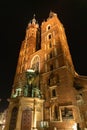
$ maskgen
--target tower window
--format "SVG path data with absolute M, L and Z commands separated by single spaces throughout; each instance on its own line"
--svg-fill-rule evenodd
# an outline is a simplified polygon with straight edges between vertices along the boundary
M 56 92 L 54 88 L 52 91 L 52 97 L 55 97 L 56 96 Z
M 52 52 L 50 52 L 50 58 L 52 58 Z
M 37 72 L 41 71 L 39 70 L 40 68 L 39 69 L 40 65 L 40 57 L 37 55 L 35 55 L 32 60 L 31 63 L 31 68 Z
M 50 30 L 51 26 L 49 24 L 47 27 L 47 31 Z
M 50 24 L 48 27 L 48 31 L 50 28 Z
M 51 34 L 47 37 L 49 37 L 50 40 L 51 38 Z
M 56 105 L 54 108 L 54 116 L 55 120 L 58 120 L 58 107 Z
M 50 79 L 48 79 L 47 82 L 48 85 L 50 85 Z
M 52 44 L 50 40 L 49 47 L 50 49 L 52 46 Z
M 53 70 L 53 65 L 51 63 L 50 68 L 50 70 Z
M 47 40 L 50 40 L 52 38 L 52 34 L 50 32 L 47 36 Z

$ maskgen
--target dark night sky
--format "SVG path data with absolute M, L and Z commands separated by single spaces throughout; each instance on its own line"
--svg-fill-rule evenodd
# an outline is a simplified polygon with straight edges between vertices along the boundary
M 0 3 L 0 99 L 1 97 L 2 101 L 0 104 L 0 109 L 8 107 L 7 106 L 6 99 L 10 97 L 11 93 L 11 90 L 15 73 L 17 62 L 18 55 L 21 43 L 24 40 L 26 28 L 28 24 L 28 22 L 32 19 L 34 14 L 36 15 L 36 19 L 40 25 L 42 21 L 47 19 L 50 11 L 53 11 L 58 14 L 59 20 L 63 23 L 65 30 L 69 46 L 76 72 L 81 75 L 87 75 L 87 39 L 87 0 L 44 0 L 39 2 L 38 0 L 36 2 L 35 0 L 21 1 L 15 2 L 17 1 L 10 1 L 12 2 L 7 1 L 7 3 L 3 0 L 4 1 Z

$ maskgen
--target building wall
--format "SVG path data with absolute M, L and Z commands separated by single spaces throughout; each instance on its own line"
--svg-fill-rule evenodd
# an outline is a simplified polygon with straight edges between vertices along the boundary
M 38 25 L 35 18 L 33 18 L 31 23 L 28 24 L 28 28 L 26 30 L 26 34 L 20 50 L 19 56 L 16 73 L 14 79 L 13 87 L 12 92 L 11 99 L 9 105 L 9 110 L 10 114 L 8 120 L 7 125 L 5 130 L 10 130 L 11 120 L 12 111 L 14 107 L 18 107 L 17 119 L 14 120 L 18 121 L 15 125 L 15 130 L 22 130 L 21 123 L 23 111 L 21 110 L 20 112 L 20 108 L 28 107 L 28 109 L 33 108 L 30 106 L 34 106 L 34 102 L 31 103 L 31 99 L 33 102 L 37 97 L 38 103 L 42 103 L 41 104 L 40 106 L 36 105 L 36 111 L 31 112 L 31 128 L 27 125 L 23 126 L 24 127 L 26 126 L 26 130 L 33 129 L 43 130 L 43 127 L 48 128 L 48 130 L 56 130 L 67 129 L 72 130 L 75 124 L 79 125 L 81 128 L 85 128 L 87 124 L 87 100 L 86 102 L 87 96 L 87 77 L 82 77 L 77 74 L 76 74 L 70 53 L 68 44 L 63 25 L 62 24 L 55 13 L 51 12 L 50 13 L 48 19 L 42 23 L 40 28 L 39 25 Z M 36 114 L 38 113 L 37 111 L 40 110 L 41 108 L 40 114 Z M 34 113 L 35 115 L 35 120 L 33 120 L 34 118 Z M 26 94 L 25 92 L 26 89 Z M 25 123 L 28 124 L 30 123 Z

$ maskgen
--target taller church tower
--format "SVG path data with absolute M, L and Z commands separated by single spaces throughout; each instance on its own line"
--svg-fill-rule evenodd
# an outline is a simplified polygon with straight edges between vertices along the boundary
M 75 123 L 79 123 L 80 121 L 80 117 L 79 108 L 78 108 L 75 94 L 74 83 L 75 72 L 68 46 L 64 28 L 59 19 L 58 18 L 56 13 L 50 12 L 49 16 L 46 21 L 43 21 L 40 28 L 34 16 L 32 20 L 28 25 L 26 32 L 25 39 L 22 43 L 19 55 L 18 63 L 16 72 L 13 85 L 11 97 L 9 102 L 9 106 L 8 108 L 9 114 L 8 119 L 5 130 L 43 130 L 43 129 L 54 130 L 68 129 L 72 130 L 73 127 Z

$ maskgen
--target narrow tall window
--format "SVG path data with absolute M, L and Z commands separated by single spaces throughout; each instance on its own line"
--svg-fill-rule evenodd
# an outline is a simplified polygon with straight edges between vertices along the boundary
M 48 27 L 48 31 L 50 28 L 50 24 Z
M 50 52 L 50 58 L 52 58 L 52 52 Z
M 52 44 L 50 40 L 49 47 L 50 49 L 52 46 Z
M 54 116 L 56 121 L 58 118 L 58 107 L 56 105 L 54 108 L 54 113 L 55 115 Z
M 37 72 L 41 71 L 40 70 L 40 58 L 37 54 L 36 56 L 34 56 L 31 62 L 31 68 L 35 70 Z
M 46 28 L 47 31 L 50 30 L 51 26 L 52 25 L 48 25 Z
M 51 39 L 51 34 L 49 34 L 48 38 Z
M 50 40 L 52 38 L 52 34 L 50 32 L 47 36 L 47 40 Z
M 50 67 L 50 71 L 53 70 L 53 65 L 51 63 Z
M 50 77 L 47 81 L 47 84 L 50 85 Z
M 52 91 L 52 97 L 55 97 L 56 96 L 56 92 L 54 88 Z

